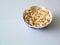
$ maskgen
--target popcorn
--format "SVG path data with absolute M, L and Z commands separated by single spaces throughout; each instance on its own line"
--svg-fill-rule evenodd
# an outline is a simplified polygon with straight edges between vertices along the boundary
M 50 22 L 51 17 L 47 8 L 43 8 L 35 7 L 31 7 L 28 9 L 26 9 L 23 15 L 24 15 L 24 19 L 26 23 L 32 26 L 37 27 L 42 27 L 46 25 Z

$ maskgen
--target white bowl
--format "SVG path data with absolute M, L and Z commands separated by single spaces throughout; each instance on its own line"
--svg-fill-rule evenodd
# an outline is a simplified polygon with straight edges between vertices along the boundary
M 51 18 L 48 24 L 44 26 L 42 26 L 42 27 L 40 26 L 39 27 L 35 27 L 30 25 L 28 23 L 26 23 L 26 21 L 24 20 L 24 15 L 23 15 L 23 19 L 25 23 L 30 27 L 32 27 L 32 28 L 43 28 L 49 25 L 51 23 L 52 20 L 52 14 L 51 11 L 48 9 Z M 39 6 L 30 6 L 35 8 Z M 46 8 L 46 7 L 40 7 L 40 8 Z M 25 11 L 24 11 L 25 12 Z M 23 13 L 24 14 L 24 13 Z

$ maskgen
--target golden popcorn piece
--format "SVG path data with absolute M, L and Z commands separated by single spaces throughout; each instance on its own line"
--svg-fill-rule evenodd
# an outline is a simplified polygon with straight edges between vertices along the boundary
M 48 20 L 50 20 L 50 15 L 47 15 L 46 18 Z

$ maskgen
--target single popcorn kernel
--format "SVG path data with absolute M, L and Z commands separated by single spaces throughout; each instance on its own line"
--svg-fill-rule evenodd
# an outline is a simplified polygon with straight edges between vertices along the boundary
M 25 10 L 24 15 L 24 19 L 26 23 L 32 26 L 36 27 L 40 27 L 44 26 L 48 24 L 51 18 L 51 17 L 47 8 L 43 8 L 35 7 L 30 7 L 30 8 Z
M 50 20 L 50 15 L 47 15 L 46 18 L 48 20 Z

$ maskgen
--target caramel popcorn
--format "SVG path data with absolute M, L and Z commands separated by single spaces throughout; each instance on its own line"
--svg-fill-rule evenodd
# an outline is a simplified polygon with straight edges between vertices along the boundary
M 43 8 L 35 7 L 31 7 L 28 9 L 26 9 L 23 15 L 25 15 L 23 17 L 25 22 L 30 25 L 36 27 L 41 27 L 47 25 L 50 21 L 51 17 L 47 8 Z

